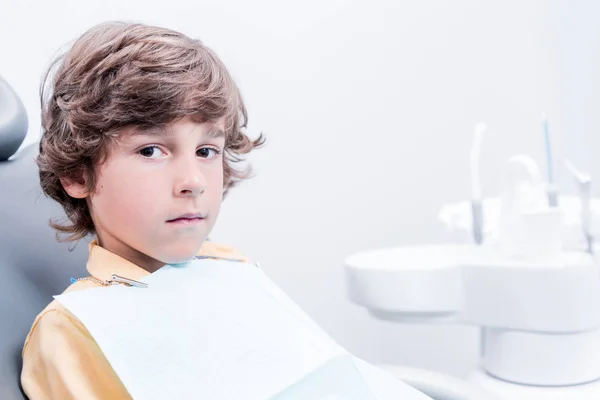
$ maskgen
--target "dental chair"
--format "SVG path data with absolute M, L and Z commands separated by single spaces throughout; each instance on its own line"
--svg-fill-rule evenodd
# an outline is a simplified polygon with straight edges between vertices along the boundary
M 35 160 L 38 151 L 36 145 L 26 147 L 15 156 L 13 155 L 22 143 L 27 131 L 27 120 L 24 107 L 10 86 L 0 76 L 0 400 L 20 400 L 26 398 L 20 387 L 20 375 L 22 364 L 21 352 L 25 338 L 35 317 L 52 300 L 52 296 L 62 292 L 69 284 L 69 278 L 83 275 L 87 254 L 87 245 L 83 242 L 76 246 L 73 251 L 69 251 L 70 244 L 57 242 L 53 231 L 48 225 L 49 219 L 66 217 L 60 207 L 41 193 Z

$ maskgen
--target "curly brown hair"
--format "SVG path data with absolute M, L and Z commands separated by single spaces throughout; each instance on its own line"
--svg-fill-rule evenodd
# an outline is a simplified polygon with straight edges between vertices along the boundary
M 232 165 L 243 160 L 243 155 L 264 144 L 263 134 L 253 141 L 242 130 L 247 125 L 247 113 L 238 88 L 224 65 L 215 53 L 198 40 L 192 39 L 179 32 L 159 27 L 121 22 L 110 22 L 95 26 L 77 39 L 70 49 L 52 63 L 43 77 L 40 93 L 42 108 L 42 135 L 37 163 L 43 192 L 62 206 L 71 223 L 64 224 L 51 220 L 50 224 L 56 231 L 58 240 L 72 241 L 78 240 L 95 231 L 86 200 L 73 198 L 68 195 L 61 184 L 61 179 L 84 181 L 90 194 L 95 188 L 96 167 L 106 160 L 109 145 L 117 137 L 121 129 L 132 126 L 143 128 L 165 125 L 186 116 L 193 116 L 203 121 L 209 121 L 225 117 L 224 197 L 237 182 L 250 177 L 250 166 L 240 171 Z

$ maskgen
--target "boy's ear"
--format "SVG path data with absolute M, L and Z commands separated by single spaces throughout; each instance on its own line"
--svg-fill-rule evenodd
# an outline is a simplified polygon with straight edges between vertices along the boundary
M 85 179 L 60 178 L 60 181 L 64 189 L 70 197 L 81 199 L 85 198 L 89 195 Z

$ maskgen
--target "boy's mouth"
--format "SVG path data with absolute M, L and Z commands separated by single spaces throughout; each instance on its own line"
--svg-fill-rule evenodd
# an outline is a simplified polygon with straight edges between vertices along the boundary
M 173 224 L 177 224 L 186 225 L 199 223 L 205 219 L 205 215 L 204 214 L 196 213 L 188 213 L 179 216 L 175 218 L 167 220 L 167 223 Z

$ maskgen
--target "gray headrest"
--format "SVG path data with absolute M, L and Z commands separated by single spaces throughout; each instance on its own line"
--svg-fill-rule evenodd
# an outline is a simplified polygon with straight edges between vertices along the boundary
M 24 106 L 19 97 L 8 83 L 0 76 L 0 161 L 6 160 L 14 154 L 22 143 L 27 133 L 28 125 L 27 114 Z

